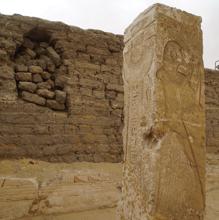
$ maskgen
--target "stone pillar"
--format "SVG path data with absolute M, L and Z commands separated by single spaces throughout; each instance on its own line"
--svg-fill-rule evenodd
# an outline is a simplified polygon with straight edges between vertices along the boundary
M 204 71 L 202 57 L 202 33 L 200 28 L 201 18 L 167 6 L 156 4 L 141 14 L 127 29 L 125 33 L 124 65 L 125 113 L 125 127 L 123 132 L 125 161 L 124 166 L 124 178 L 121 207 L 121 219 L 126 220 L 203 220 L 205 201 L 205 140 L 204 117 Z

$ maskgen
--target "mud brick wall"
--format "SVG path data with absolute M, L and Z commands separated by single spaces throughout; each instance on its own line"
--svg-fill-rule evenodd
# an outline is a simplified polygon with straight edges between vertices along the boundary
M 25 17 L 17 15 L 11 16 L 0 15 L 0 140 L 0 158 L 19 158 L 28 157 L 52 161 L 63 161 L 67 162 L 82 161 L 103 161 L 116 162 L 121 161 L 122 155 L 123 100 L 122 63 L 123 37 L 95 30 L 85 30 L 75 27 L 71 27 L 59 22 L 51 22 L 40 19 Z M 208 152 L 219 152 L 219 72 L 206 69 L 206 140 Z
M 75 27 L 71 27 L 59 22 L 49 22 L 44 20 L 16 15 L 12 16 L 0 15 L 0 126 L 0 158 L 33 158 L 56 162 L 93 161 L 98 162 L 102 161 L 115 162 L 121 161 L 122 153 L 123 99 L 123 84 L 121 72 L 122 64 L 123 37 L 94 30 L 83 30 Z
M 205 73 L 205 84 L 206 114 L 206 140 L 207 152 L 212 153 L 219 153 L 219 71 L 211 70 L 206 68 Z

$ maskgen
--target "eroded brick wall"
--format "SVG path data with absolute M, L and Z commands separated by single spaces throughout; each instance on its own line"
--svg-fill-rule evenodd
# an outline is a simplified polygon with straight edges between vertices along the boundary
M 50 22 L 39 19 L 20 16 L 8 16 L 0 15 L 0 22 L 0 140 L 0 158 L 20 158 L 25 157 L 36 158 L 51 161 L 63 161 L 67 162 L 80 161 L 106 161 L 119 162 L 122 158 L 123 97 L 122 64 L 123 37 L 94 30 L 84 30 L 55 22 Z M 208 152 L 219 152 L 219 72 L 206 69 L 206 140 Z M 66 100 L 62 96 L 61 103 L 57 103 L 56 90 L 60 90 L 67 94 Z M 29 82 L 37 84 L 25 87 L 19 87 L 20 82 Z M 44 48 L 52 47 L 56 54 L 52 56 L 49 51 L 43 52 Z M 33 47 L 28 40 L 32 41 L 36 45 Z M 41 67 L 40 71 L 36 72 L 36 67 Z
M 212 153 L 219 153 L 219 71 L 211 70 L 206 68 L 205 73 L 205 80 L 206 110 L 206 140 L 207 152 Z
M 121 161 L 122 155 L 122 149 L 123 95 L 123 84 L 121 75 L 123 42 L 123 37 L 100 31 L 90 30 L 86 31 L 75 27 L 71 27 L 61 23 L 47 21 L 39 19 L 20 16 L 8 16 L 0 15 L 0 22 L 0 126 L 0 158 L 20 158 L 27 157 L 41 159 L 49 161 L 63 161 L 67 162 L 80 161 L 93 161 L 98 162 L 102 161 L 115 162 Z M 66 101 L 63 97 L 61 102 L 57 95 L 57 89 L 67 94 Z M 48 47 L 52 48 L 53 55 L 49 54 Z

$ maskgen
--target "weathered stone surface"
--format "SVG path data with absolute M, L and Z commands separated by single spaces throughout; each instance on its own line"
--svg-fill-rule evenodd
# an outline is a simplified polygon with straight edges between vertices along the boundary
M 37 94 L 46 98 L 48 98 L 52 99 L 55 95 L 55 93 L 54 92 L 47 89 L 39 89 L 38 91 L 37 89 Z
M 28 71 L 28 67 L 24 65 L 20 64 L 17 64 L 15 67 L 16 72 L 27 72 Z
M 207 152 L 218 154 L 219 154 L 219 103 L 219 71 L 212 70 L 208 69 L 206 69 L 205 74 L 205 93 L 206 113 L 206 140 Z
M 19 82 L 18 87 L 19 89 L 24 90 L 29 92 L 33 92 L 32 93 L 36 91 L 37 87 L 37 85 L 31 82 Z
M 56 101 L 62 104 L 65 103 L 66 99 L 66 92 L 59 90 L 55 90 L 55 97 Z
M 97 163 L 75 163 L 69 164 L 61 163 L 48 163 L 40 161 L 30 160 L 25 160 L 5 161 L 0 161 L 0 173 L 6 177 L 0 176 L 0 183 L 2 187 L 0 189 L 0 206 L 0 218 L 5 220 L 21 218 L 27 219 L 45 215 L 57 215 L 63 213 L 74 213 L 85 212 L 89 210 L 98 211 L 108 208 L 115 208 L 120 197 L 121 179 L 122 173 L 121 164 L 105 163 L 95 164 Z M 114 218 L 109 220 L 115 219 L 115 212 L 114 214 Z
M 36 66 L 32 65 L 33 66 L 29 66 L 29 70 L 31 73 L 35 73 L 38 74 L 36 73 L 40 74 L 44 71 L 43 70 L 40 66 Z
M 31 58 L 35 58 L 36 57 L 36 53 L 32 50 L 28 48 L 25 50 L 26 54 L 28 54 Z
M 34 94 L 27 92 L 23 91 L 22 94 L 22 98 L 27 101 L 40 105 L 45 105 L 46 101 L 46 99 L 37 95 L 38 94 Z
M 99 99 L 104 99 L 105 97 L 105 91 L 94 90 L 93 93 L 94 96 Z
M 40 47 L 45 48 L 46 48 L 50 45 L 46 42 L 40 42 Z
M 52 75 L 48 72 L 44 71 L 45 72 L 41 73 L 41 75 L 44 80 L 48 80 L 51 76 Z
M 50 83 L 48 82 L 39 82 L 41 83 L 37 83 L 37 88 L 42 89 L 51 89 L 52 87 Z
M 62 88 L 63 89 L 66 83 L 67 79 L 68 78 L 64 75 L 60 75 L 56 77 L 55 82 L 55 86 L 59 88 Z
M 207 173 L 206 178 L 206 213 L 205 220 L 212 220 L 219 219 L 219 154 L 213 153 L 207 153 L 207 164 L 206 169 Z
M 112 162 L 117 162 L 121 161 L 122 155 L 122 119 L 116 111 L 111 109 L 110 101 L 116 98 L 119 92 L 115 90 L 110 90 L 106 89 L 106 84 L 114 84 L 122 87 L 122 78 L 121 74 L 123 37 L 121 36 L 94 30 L 83 30 L 76 27 L 72 27 L 62 23 L 46 21 L 41 19 L 21 16 L 7 16 L 0 14 L 0 48 L 8 54 L 4 57 L 4 61 L 0 59 L 1 66 L 8 65 L 11 69 L 10 79 L 0 77 L 0 158 L 14 158 L 27 157 L 40 159 L 53 162 L 59 162 L 92 161 L 101 162 L 105 161 Z M 53 91 L 58 90 L 66 91 L 68 95 L 65 102 L 60 106 L 64 110 L 54 111 L 46 105 L 40 106 L 22 98 L 22 94 L 23 90 L 18 87 L 13 69 L 15 66 L 15 72 L 31 72 L 25 67 L 36 66 L 32 68 L 32 75 L 40 74 L 45 82 L 37 83 L 37 89 L 34 93 L 42 98 L 46 98 L 36 92 L 40 89 L 45 89 Z M 51 46 L 60 57 L 60 63 L 57 65 L 45 49 Z M 116 49 L 119 42 L 121 48 L 116 54 L 109 49 L 114 44 Z M 36 53 L 36 57 L 31 57 L 24 51 L 28 48 Z M 25 68 L 17 69 L 15 65 L 23 65 Z M 111 97 L 104 96 L 104 92 L 111 94 Z M 52 100 L 58 103 L 53 96 Z M 30 46 L 25 42 L 29 40 Z M 101 64 L 104 68 L 101 72 Z M 116 73 L 120 69 L 120 75 Z M 49 73 L 44 75 L 44 71 Z
M 49 79 L 46 81 L 44 81 L 50 85 L 53 90 L 54 88 L 55 84 L 53 80 Z
M 1 66 L 0 67 L 0 101 L 4 103 L 5 102 L 15 101 L 17 99 L 16 88 L 16 82 L 14 78 L 14 69 L 7 65 L 3 65 Z M 1 106 L 1 102 L 0 104 Z
M 56 65 L 60 64 L 60 57 L 58 53 L 51 47 L 49 47 L 46 49 L 49 57 L 54 61 Z
M 200 18 L 173 8 L 156 4 L 141 14 L 125 32 L 124 67 L 125 115 L 124 142 L 124 152 L 125 156 L 121 219 L 126 220 L 143 220 L 148 219 L 155 220 L 159 219 L 166 220 L 172 219 L 179 220 L 199 220 L 204 218 L 205 196 L 205 138 L 204 115 L 204 72 L 202 58 L 202 39 L 200 27 Z
M 16 80 L 21 81 L 26 81 L 29 82 L 27 81 L 31 82 L 32 80 L 32 74 L 28 72 L 17 72 L 15 75 Z
M 19 217 L 23 220 L 60 220 L 64 219 L 91 220 L 100 220 L 104 219 L 111 220 L 116 220 L 116 205 L 121 195 L 120 189 L 122 178 L 122 164 L 103 163 L 99 164 L 93 163 L 74 163 L 70 164 L 58 163 L 49 163 L 33 160 L 2 160 L 0 163 L 0 174 L 1 172 L 0 182 L 1 186 L 0 191 L 1 202 L 0 203 L 0 219 L 8 220 L 9 219 L 15 219 Z M 218 219 L 218 204 L 217 190 L 219 186 L 219 157 L 214 154 L 208 154 L 207 173 L 207 181 L 206 220 L 214 220 Z M 80 189 L 73 195 L 76 188 Z M 38 197 L 39 193 L 45 196 Z M 112 207 L 113 210 L 109 211 L 107 210 Z M 100 202 L 104 199 L 104 203 Z M 98 193 L 96 190 L 98 186 Z M 95 204 L 93 201 L 95 198 Z M 50 204 L 48 207 L 46 204 Z M 74 210 L 80 210 L 79 212 Z
M 111 90 L 119 92 L 123 92 L 124 90 L 123 86 L 122 85 L 108 84 L 107 84 L 106 88 L 109 90 Z
M 38 83 L 42 82 L 43 80 L 40 74 L 33 74 L 33 82 Z
M 65 109 L 65 105 L 56 101 L 57 100 L 47 100 L 47 102 L 46 103 L 49 108 L 56 110 L 64 110 Z
M 2 66 L 0 66 L 0 78 L 5 79 L 6 79 L 10 80 L 14 78 L 14 72 L 13 68 L 9 67 L 11 66 L 4 65 Z
M 65 213 L 46 215 L 34 216 L 22 218 L 22 220 L 63 220 L 103 220 L 116 220 L 116 208 L 100 208 L 102 209 L 90 210 L 79 212 Z
M 33 49 L 34 48 L 34 44 L 29 38 L 25 38 L 23 42 L 23 47 L 30 48 L 28 49 Z
M 0 219 L 4 220 L 8 220 L 17 219 L 25 216 L 28 214 L 33 202 L 38 196 L 38 184 L 34 178 L 20 178 L 14 177 L 0 176 L 0 186 L 1 184 L 0 193 Z

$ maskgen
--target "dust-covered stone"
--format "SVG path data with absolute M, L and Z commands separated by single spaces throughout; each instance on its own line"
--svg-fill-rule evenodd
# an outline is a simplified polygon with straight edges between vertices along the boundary
M 37 94 L 43 97 L 51 99 L 55 96 L 55 93 L 54 92 L 47 89 L 38 89 L 37 92 Z
M 31 92 L 32 93 L 34 93 L 36 91 L 37 87 L 38 86 L 34 83 L 30 82 L 19 82 L 18 87 L 19 89 Z
M 56 110 L 64 110 L 65 109 L 65 105 L 60 103 L 55 100 L 47 100 L 46 105 L 50 108 Z
M 46 101 L 46 99 L 36 94 L 34 94 L 27 92 L 23 91 L 22 94 L 22 98 L 27 101 L 40 105 L 45 105 Z

